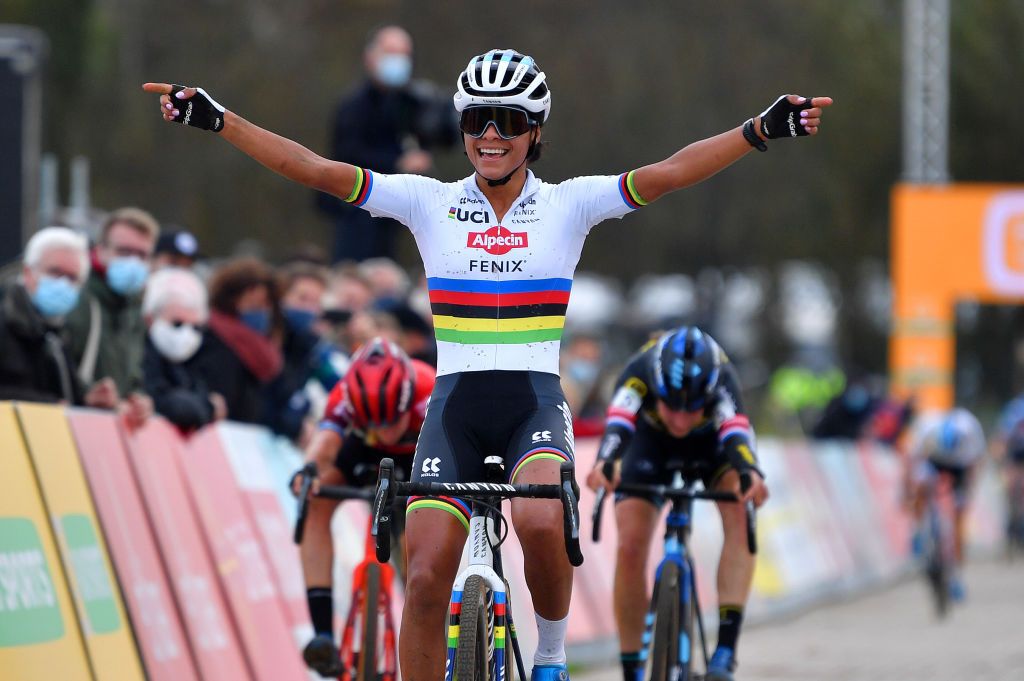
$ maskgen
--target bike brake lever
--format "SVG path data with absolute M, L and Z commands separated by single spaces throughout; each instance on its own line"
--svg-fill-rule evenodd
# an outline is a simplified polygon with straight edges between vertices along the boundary
M 304 534 L 304 528 L 308 513 L 310 501 L 309 497 L 311 489 L 316 477 L 316 469 L 315 464 L 309 463 L 302 468 L 297 475 L 302 476 L 302 484 L 298 496 L 298 507 L 296 523 L 293 534 L 293 540 L 296 545 L 301 545 Z
M 561 499 L 563 507 L 563 529 L 567 554 L 570 562 L 575 567 L 579 567 L 584 561 L 579 541 L 579 529 L 578 496 L 574 490 L 575 486 L 573 475 L 574 468 L 572 462 L 563 462 L 560 469 L 561 483 Z
M 597 490 L 594 509 L 592 515 L 592 541 L 597 544 L 600 540 L 600 528 L 603 511 L 603 504 L 608 488 L 602 487 Z
M 386 563 L 390 560 L 391 546 L 391 514 L 393 510 L 394 492 L 393 484 L 394 480 L 394 463 L 390 458 L 384 458 L 380 464 L 377 488 L 373 503 L 373 518 L 371 533 L 375 538 L 375 551 L 378 562 Z
M 756 523 L 756 514 L 754 504 L 752 500 L 748 500 L 744 505 L 745 509 L 748 549 L 751 555 L 757 555 Z M 740 481 L 741 493 L 745 493 L 749 489 L 752 484 L 752 479 L 748 470 L 740 473 Z

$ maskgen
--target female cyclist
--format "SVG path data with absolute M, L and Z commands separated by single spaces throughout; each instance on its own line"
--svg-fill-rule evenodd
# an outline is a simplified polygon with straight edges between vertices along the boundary
M 480 480 L 485 454 L 503 454 L 509 479 L 521 483 L 557 483 L 560 462 L 574 457 L 571 418 L 557 378 L 559 342 L 572 279 L 586 235 L 599 221 L 620 217 L 672 191 L 700 182 L 757 148 L 764 151 L 768 139 L 816 134 L 829 97 L 782 96 L 761 114 L 722 134 L 691 144 L 664 160 L 615 176 L 577 177 L 555 185 L 539 181 L 527 166 L 539 158 L 543 126 L 551 110 L 551 90 L 533 59 L 512 50 L 494 50 L 473 58 L 459 77 L 454 100 L 473 174 L 452 184 L 414 175 L 389 175 L 320 157 L 299 144 L 258 127 L 216 103 L 204 90 L 161 83 L 145 83 L 145 91 L 159 94 L 163 120 L 214 131 L 248 155 L 286 177 L 407 225 L 415 238 L 427 273 L 438 351 L 438 375 L 413 463 L 414 479 L 443 482 Z M 467 509 L 458 499 L 412 499 L 407 514 L 408 583 L 400 645 L 402 676 L 408 681 L 442 678 L 445 661 L 444 625 L 449 591 L 458 567 L 467 525 Z M 515 500 L 511 514 L 524 551 L 525 576 L 532 596 L 539 632 L 533 680 L 566 679 L 564 643 L 573 570 L 563 550 L 561 506 L 557 501 Z

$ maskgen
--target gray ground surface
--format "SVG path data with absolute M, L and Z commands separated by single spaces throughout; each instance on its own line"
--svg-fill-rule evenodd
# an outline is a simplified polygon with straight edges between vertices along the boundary
M 924 581 L 911 581 L 852 601 L 825 606 L 800 615 L 746 629 L 739 646 L 741 665 L 737 672 L 737 681 L 955 681 L 980 678 L 989 681 L 1024 681 L 1024 560 L 1011 564 L 996 560 L 971 564 L 966 571 L 968 599 L 942 623 L 935 619 Z M 574 681 L 617 681 L 622 678 L 617 666 L 612 665 L 574 675 Z

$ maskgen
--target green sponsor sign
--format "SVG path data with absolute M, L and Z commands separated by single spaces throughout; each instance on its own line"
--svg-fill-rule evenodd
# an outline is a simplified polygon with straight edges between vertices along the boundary
M 33 522 L 29 518 L 0 517 L 0 648 L 42 643 L 62 638 L 65 630 L 52 576 L 47 563 L 39 535 Z
M 106 567 L 106 563 L 90 518 L 81 514 L 69 514 L 61 518 L 61 525 L 65 543 L 69 553 L 70 562 L 77 594 L 84 607 L 89 632 L 97 634 L 109 633 L 120 629 L 120 620 L 111 580 Z

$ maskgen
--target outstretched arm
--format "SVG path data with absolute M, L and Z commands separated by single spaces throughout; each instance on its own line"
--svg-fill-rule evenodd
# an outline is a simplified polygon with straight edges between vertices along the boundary
M 350 195 L 357 181 L 358 169 L 352 165 L 323 158 L 298 143 L 257 126 L 219 105 L 203 91 L 193 87 L 182 88 L 165 83 L 145 83 L 142 88 L 147 92 L 159 94 L 161 115 L 165 121 L 182 123 L 215 131 L 233 145 L 268 168 L 289 179 L 312 188 L 338 196 L 343 199 Z
M 634 187 L 647 203 L 668 193 L 701 182 L 727 167 L 750 152 L 755 147 L 745 138 L 742 125 L 729 131 L 688 145 L 665 160 L 637 169 L 633 177 Z M 759 116 L 753 118 L 752 131 L 762 143 L 769 139 L 817 134 L 821 122 L 822 110 L 834 102 L 830 97 L 815 97 L 809 100 L 796 95 L 789 95 L 778 100 Z

